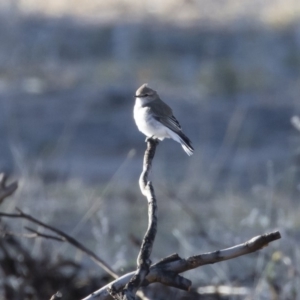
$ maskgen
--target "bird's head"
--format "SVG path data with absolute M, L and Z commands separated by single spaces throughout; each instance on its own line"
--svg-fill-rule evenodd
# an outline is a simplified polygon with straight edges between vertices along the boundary
M 147 84 L 143 84 L 140 88 L 138 88 L 135 94 L 135 98 L 139 98 L 141 101 L 146 102 L 150 102 L 156 99 L 157 97 L 157 92 L 149 87 L 148 86 Z

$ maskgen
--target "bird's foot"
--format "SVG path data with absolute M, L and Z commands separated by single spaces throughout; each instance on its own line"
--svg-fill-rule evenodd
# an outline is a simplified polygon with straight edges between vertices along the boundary
M 153 140 L 153 136 L 149 137 L 146 137 L 145 142 L 148 142 L 149 140 Z

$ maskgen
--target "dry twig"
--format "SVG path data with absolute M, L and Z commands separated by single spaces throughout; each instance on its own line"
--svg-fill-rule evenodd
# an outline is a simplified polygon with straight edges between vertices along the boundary
M 28 214 L 25 213 L 21 210 L 17 208 L 17 209 L 19 213 L 17 214 L 13 214 L 0 212 L 0 217 L 21 218 L 23 218 L 50 230 L 54 232 L 59 235 L 62 239 L 62 241 L 66 241 L 71 244 L 85 253 L 102 268 L 109 274 L 114 278 L 118 278 L 118 276 L 111 268 L 108 264 L 97 255 L 89 249 L 87 248 L 74 238 L 70 236 L 62 231 L 54 227 L 44 223 Z M 34 231 L 34 232 L 40 236 L 46 237 L 44 235 L 36 231 Z M 50 237 L 48 236 L 47 236 L 48 239 Z M 28 229 L 32 231 L 34 230 Z
M 18 237 L 22 237 L 30 239 L 36 239 L 37 237 L 41 237 L 58 241 L 62 242 L 66 241 L 62 238 L 57 236 L 45 234 L 39 232 L 31 228 L 24 226 L 25 229 L 32 232 L 33 233 L 17 233 L 9 231 L 1 231 L 1 237 L 11 236 Z

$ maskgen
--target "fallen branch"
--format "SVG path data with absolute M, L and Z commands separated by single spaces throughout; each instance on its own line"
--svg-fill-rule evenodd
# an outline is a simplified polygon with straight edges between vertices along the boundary
M 244 243 L 225 249 L 193 256 L 189 257 L 186 259 L 180 258 L 176 253 L 151 266 L 149 272 L 141 286 L 146 286 L 152 283 L 157 282 L 184 290 L 189 290 L 191 286 L 191 282 L 187 279 L 179 275 L 181 273 L 204 265 L 216 263 L 252 253 L 266 247 L 269 243 L 282 238 L 278 230 L 270 233 L 254 237 Z M 111 299 L 108 290 L 113 287 L 115 291 L 121 291 L 135 272 L 131 272 L 126 274 L 109 284 L 96 291 L 82 300 L 89 300 L 94 299 L 103 300 L 107 300 Z

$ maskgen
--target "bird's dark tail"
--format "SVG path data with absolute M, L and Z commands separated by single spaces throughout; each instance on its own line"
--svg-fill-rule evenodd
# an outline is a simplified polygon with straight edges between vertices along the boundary
M 190 156 L 193 154 L 194 148 L 192 147 L 190 139 L 181 132 L 179 133 L 178 134 L 180 138 L 180 142 L 182 147 L 186 153 Z

